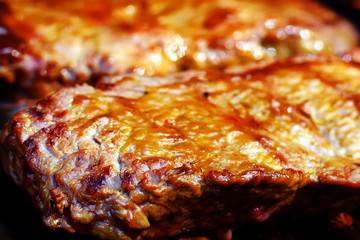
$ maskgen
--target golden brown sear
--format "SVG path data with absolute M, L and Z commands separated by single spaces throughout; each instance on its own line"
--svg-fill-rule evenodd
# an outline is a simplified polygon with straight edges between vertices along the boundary
M 99 76 L 123 73 L 131 73 L 151 75 L 160 75 L 190 68 L 222 68 L 239 63 L 243 64 L 264 59 L 280 58 L 302 53 L 339 54 L 349 49 L 358 43 L 354 28 L 345 20 L 314 1 L 306 0 L 206 0 L 196 1 L 192 0 L 178 1 L 153 0 L 119 1 L 114 0 L 94 1 L 80 1 L 66 0 L 60 1 L 38 0 L 0 0 L 0 76 L 8 82 L 15 82 L 23 88 L 28 90 L 27 95 L 39 97 L 59 88 L 85 82 L 96 82 Z
M 260 222 L 292 203 L 292 210 L 314 207 L 347 211 L 359 205 L 360 122 L 359 113 L 360 66 L 333 59 L 315 59 L 309 60 L 295 58 L 276 62 L 265 67 L 239 74 L 214 71 L 188 71 L 162 78 L 131 75 L 105 78 L 95 88 L 87 85 L 63 89 L 25 110 L 18 112 L 6 126 L 2 134 L 3 165 L 16 183 L 26 188 L 33 197 L 43 215 L 43 221 L 49 227 L 89 233 L 108 239 L 133 239 L 166 237 L 198 229 L 224 228 L 252 222 Z M 334 196 L 333 189 L 339 192 Z

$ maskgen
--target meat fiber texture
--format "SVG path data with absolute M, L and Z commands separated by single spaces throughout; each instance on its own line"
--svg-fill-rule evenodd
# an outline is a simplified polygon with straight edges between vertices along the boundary
M 210 69 L 220 69 L 233 65 L 251 63 L 266 59 L 281 58 L 303 53 L 342 54 L 356 45 L 358 40 L 356 32 L 351 24 L 330 10 L 315 1 L 305 0 L 226 0 L 196 1 L 192 0 L 178 1 L 151 0 L 119 1 L 113 0 L 91 1 L 0 0 L 0 78 L 6 82 L 16 84 L 24 90 L 22 94 L 33 97 L 43 97 L 62 86 L 73 86 L 79 83 L 96 83 L 100 76 L 128 73 L 135 73 L 141 75 L 162 75 L 190 68 Z
M 187 71 L 162 78 L 131 75 L 103 78 L 96 88 L 86 85 L 62 89 L 15 115 L 2 132 L 1 141 L 4 168 L 16 183 L 27 189 L 42 213 L 44 223 L 51 228 L 89 233 L 107 239 L 139 239 L 168 237 L 195 230 L 233 227 L 248 223 L 262 222 L 275 213 L 318 210 L 323 211 L 341 211 L 358 208 L 360 197 L 360 126 L 359 109 L 360 65 L 335 59 L 304 59 L 294 58 L 273 63 L 258 69 L 240 73 L 227 73 L 216 71 Z

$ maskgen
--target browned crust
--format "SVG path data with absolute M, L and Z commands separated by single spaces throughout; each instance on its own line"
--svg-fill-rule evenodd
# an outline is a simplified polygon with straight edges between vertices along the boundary
M 358 207 L 360 181 L 359 176 L 359 100 L 358 96 L 360 69 L 356 63 L 348 63 L 338 60 L 325 58 L 308 60 L 295 58 L 270 64 L 260 69 L 234 74 L 212 71 L 191 71 L 162 78 L 150 78 L 130 75 L 103 79 L 96 89 L 87 85 L 64 89 L 48 97 L 26 110 L 17 113 L 2 133 L 3 165 L 16 182 L 24 187 L 31 193 L 42 212 L 45 224 L 53 228 L 61 228 L 71 231 L 90 232 L 95 235 L 108 239 L 153 238 L 174 235 L 196 229 L 210 229 L 221 226 L 229 227 L 250 222 L 262 221 L 295 199 L 291 211 L 301 208 L 331 208 L 339 210 L 345 207 Z M 333 196 L 332 189 L 343 191 L 341 195 Z

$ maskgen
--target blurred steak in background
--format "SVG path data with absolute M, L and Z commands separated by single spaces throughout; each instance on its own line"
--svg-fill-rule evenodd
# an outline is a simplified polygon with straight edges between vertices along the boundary
M 222 68 L 236 64 L 244 64 L 265 59 L 281 58 L 303 53 L 340 54 L 355 46 L 358 41 L 355 30 L 350 23 L 331 10 L 314 1 L 306 0 L 245 0 L 183 1 L 179 2 L 160 0 L 117 1 L 113 0 L 97 1 L 65 1 L 0 0 L 0 75 L 3 81 L 15 84 L 24 90 L 25 96 L 42 97 L 61 87 L 84 82 L 96 82 L 100 76 L 131 72 L 142 75 L 160 75 L 189 68 Z

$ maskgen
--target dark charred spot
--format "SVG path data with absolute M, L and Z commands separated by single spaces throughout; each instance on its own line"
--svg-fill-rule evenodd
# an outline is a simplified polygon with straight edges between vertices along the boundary
M 353 163 L 353 164 L 356 168 L 360 168 L 360 163 Z
M 57 64 L 54 62 L 48 62 L 47 65 L 47 70 L 57 69 L 55 68 L 57 68 Z
M 126 191 L 130 191 L 135 189 L 134 183 L 134 179 L 135 177 L 133 173 L 127 170 L 127 171 L 124 172 L 122 182 L 122 188 Z
M 77 157 L 76 155 L 75 164 L 76 167 L 80 167 L 81 165 L 81 159 L 78 155 Z
M 9 14 L 11 12 L 9 7 L 8 4 L 7 4 L 4 2 L 0 2 L 0 13 L 3 14 Z
M 35 141 L 33 139 L 29 139 L 23 142 L 23 143 L 26 148 L 31 148 L 35 147 Z
M 33 107 L 29 109 L 30 116 L 31 115 L 34 117 L 42 117 L 46 114 L 40 111 L 40 110 L 35 107 Z
M 14 129 L 18 123 L 17 121 L 12 121 L 10 127 L 11 125 L 11 129 Z
M 10 64 L 14 64 L 16 63 L 18 58 L 17 55 L 19 54 L 14 54 L 16 55 L 12 54 L 17 51 L 16 49 L 12 49 L 12 51 L 7 54 L 5 52 L 7 59 L 8 63 Z M 21 74 L 20 72 L 21 70 L 17 73 L 20 75 Z
M 132 177 L 132 173 L 131 175 L 130 173 L 126 171 L 124 174 L 123 178 L 123 182 L 127 183 L 125 182 L 131 182 Z
M 90 175 L 86 180 L 86 193 L 89 194 L 94 194 L 98 188 L 102 186 L 106 178 L 106 176 L 102 175 Z
M 50 201 L 50 207 L 53 208 L 55 204 L 54 200 L 52 199 L 50 199 L 49 203 Z
M 98 141 L 94 136 L 93 140 L 96 144 L 100 145 L 101 144 L 100 141 Z
M 32 160 L 37 157 L 38 153 L 38 149 L 39 147 L 34 143 L 33 143 L 29 145 L 29 149 L 25 151 L 25 159 L 27 159 L 28 163 L 29 169 L 33 172 L 37 171 L 38 167 L 37 162 Z
M 223 23 L 232 15 L 234 10 L 230 9 L 222 8 L 217 8 L 215 9 L 209 13 L 206 19 L 203 24 L 204 27 L 208 29 L 212 29 L 218 26 Z
M 52 106 L 57 104 L 57 100 L 55 96 L 56 95 L 50 95 L 44 98 L 40 101 L 38 102 L 38 106 L 34 106 L 33 108 L 37 108 L 40 107 L 44 109 L 48 109 Z
M 96 88 L 98 88 L 102 90 L 109 90 L 113 89 L 116 85 L 111 83 L 100 83 L 96 85 Z
M 227 169 L 223 169 L 222 175 L 225 176 L 230 176 L 232 173 Z
M 95 176 L 91 176 L 88 182 L 88 187 L 91 188 L 97 188 L 97 187 L 102 185 L 106 177 L 103 175 L 99 175 Z
M 136 26 L 133 26 L 135 25 L 129 22 L 121 22 L 123 23 L 119 23 L 118 26 L 121 30 L 129 32 L 132 32 L 136 30 Z
M 209 97 L 209 93 L 208 92 L 204 92 L 203 95 L 206 99 L 207 98 Z
M 111 167 L 110 166 L 106 166 L 108 167 L 105 167 L 100 170 L 90 174 L 84 178 L 83 182 L 82 180 L 83 185 L 85 185 L 86 189 L 85 188 L 85 193 L 90 194 L 94 194 L 99 188 L 103 186 L 106 181 L 107 176 L 109 176 L 111 171 Z
M 52 138 L 49 139 L 49 144 L 52 146 L 54 146 L 56 142 L 56 140 Z
M 148 91 L 144 91 L 144 95 L 147 95 L 149 92 Z
M 185 71 L 190 69 L 191 68 L 187 65 L 184 64 L 180 66 L 180 71 Z
M 250 125 L 252 129 L 256 128 L 259 128 L 261 125 L 262 124 L 254 119 L 246 119 L 246 121 L 249 127 Z

